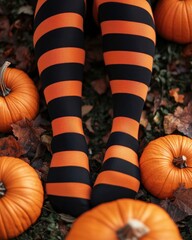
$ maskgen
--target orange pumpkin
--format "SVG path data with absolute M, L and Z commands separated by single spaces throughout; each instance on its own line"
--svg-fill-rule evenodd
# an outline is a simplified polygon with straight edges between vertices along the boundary
M 0 132 L 7 132 L 11 130 L 11 124 L 20 120 L 26 118 L 30 120 L 34 119 L 38 112 L 39 108 L 39 95 L 36 87 L 34 83 L 26 73 L 21 70 L 14 68 L 7 68 L 10 63 L 6 62 L 1 68 L 0 77 L 0 113 L 1 117 L 0 124 Z
M 173 134 L 161 137 L 154 140 L 149 143 L 144 150 L 140 158 L 140 162 L 141 180 L 143 185 L 148 191 L 159 199 L 163 199 L 172 197 L 173 192 L 178 188 L 180 184 L 185 184 L 185 188 L 192 188 L 192 140 L 186 136 L 176 135 Z
M 166 211 L 157 205 L 138 200 L 128 199 L 120 199 L 112 202 L 104 203 L 88 211 L 83 214 L 73 223 L 72 227 L 67 236 L 66 240 L 125 240 L 129 240 L 138 239 L 147 240 L 152 239 L 159 240 L 163 240 L 167 239 L 172 240 L 182 240 L 179 231 L 176 225 Z
M 19 235 L 31 226 L 37 219 L 40 215 L 43 203 L 44 196 L 43 189 L 41 182 L 35 170 L 27 163 L 20 159 L 12 157 L 0 157 L 0 240 L 10 239 Z
M 192 42 L 192 1 L 190 0 L 159 0 L 155 8 L 154 12 L 154 16 L 156 27 L 157 32 L 164 38 L 181 44 Z

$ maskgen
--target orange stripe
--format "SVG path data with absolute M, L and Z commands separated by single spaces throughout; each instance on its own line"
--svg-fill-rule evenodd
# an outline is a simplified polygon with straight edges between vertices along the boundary
M 130 118 L 122 117 L 117 117 L 113 119 L 112 129 L 111 132 L 123 132 L 127 133 L 137 139 L 138 139 L 138 137 L 139 123 L 135 120 Z
M 133 22 L 118 20 L 108 20 L 110 21 L 105 21 L 101 23 L 102 34 L 104 35 L 107 34 L 116 33 L 127 34 L 131 34 L 145 37 L 151 39 L 154 43 L 155 45 L 156 38 L 156 34 L 154 30 L 151 26 L 148 25 L 143 23 Z
M 89 164 L 87 155 L 83 152 L 79 151 L 64 151 L 62 152 L 58 152 L 53 154 L 53 156 L 50 167 L 61 167 L 72 166 L 76 166 L 84 168 L 88 170 L 89 172 Z
M 76 182 L 72 183 L 47 183 L 46 186 L 46 190 L 48 194 L 60 196 L 75 197 L 87 199 L 91 199 L 90 198 L 91 187 L 89 185 L 81 183 L 77 183 Z
M 79 63 L 84 64 L 85 57 L 85 53 L 84 49 L 72 47 L 67 47 L 65 48 L 59 48 L 48 51 L 41 56 L 38 61 L 38 66 L 40 74 L 41 74 L 42 71 L 48 67 L 49 67 L 56 64 L 67 63 Z
M 83 134 L 82 120 L 79 118 L 78 117 L 66 116 L 67 117 L 62 117 L 54 119 L 52 122 L 53 136 L 55 136 L 59 134 L 69 132 L 73 132 Z
M 41 7 L 46 1 L 47 0 L 38 0 L 36 6 L 34 15 L 35 17 L 37 13 Z
M 127 64 L 141 66 L 147 68 L 151 71 L 152 69 L 153 61 L 153 57 L 144 53 L 135 52 L 125 51 L 107 51 L 109 52 L 104 52 L 104 55 L 105 61 L 107 65 L 114 64 Z
M 111 80 L 110 83 L 111 88 L 112 92 L 112 94 L 119 93 L 127 93 L 139 96 L 140 97 L 144 100 L 146 99 L 146 97 L 148 90 L 148 86 L 145 84 L 141 82 L 134 81 L 128 80 Z
M 138 1 L 132 0 L 109 0 L 111 1 L 107 0 L 97 0 L 97 1 L 95 0 L 94 3 L 94 17 L 97 23 L 98 21 L 98 19 L 97 18 L 99 5 L 103 4 L 104 3 L 113 2 L 117 3 L 128 4 L 139 7 L 145 9 L 148 13 L 149 11 L 149 13 L 153 19 L 154 19 L 151 7 L 147 1 L 141 0 L 136 0 Z
M 137 166 L 138 166 L 138 157 L 136 153 L 131 149 L 126 147 L 117 145 L 114 145 L 110 147 L 106 150 L 104 161 L 105 161 L 110 158 L 115 157 L 123 159 Z
M 73 27 L 81 29 L 83 32 L 83 19 L 81 15 L 74 13 L 61 13 L 63 14 L 58 14 L 48 18 L 42 22 L 41 22 L 37 28 L 34 33 L 34 38 L 33 40 L 35 45 L 38 40 L 46 33 L 50 31 L 58 28 L 67 27 Z
M 104 171 L 100 173 L 99 174 L 95 182 L 94 186 L 100 184 L 106 184 L 123 187 L 131 189 L 135 191 L 138 191 L 140 184 L 140 182 L 135 178 L 129 175 L 123 173 L 112 171 Z
M 82 92 L 82 85 L 81 81 L 71 80 L 69 81 L 63 81 L 55 83 L 50 85 L 45 88 L 44 93 L 46 100 L 47 103 L 52 100 L 59 97 L 66 96 L 80 96 L 81 98 Z

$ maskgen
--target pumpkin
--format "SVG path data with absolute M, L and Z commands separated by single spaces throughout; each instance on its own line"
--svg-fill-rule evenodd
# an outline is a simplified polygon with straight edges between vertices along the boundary
M 140 160 L 141 181 L 144 187 L 153 195 L 160 199 L 171 198 L 174 192 L 179 186 L 184 184 L 186 188 L 192 188 L 192 140 L 186 136 L 176 135 L 171 135 L 163 136 L 151 141 L 144 149 L 141 155 Z
M 168 239 L 171 240 L 182 240 L 179 231 L 175 223 L 164 209 L 157 205 L 152 203 L 148 203 L 140 200 L 128 199 L 119 199 L 113 201 L 101 204 L 84 213 L 74 221 L 70 230 L 67 236 L 66 235 L 66 240 L 119 240 L 140 240 L 138 239 L 147 240 L 151 239 L 160 240 Z
M 0 240 L 10 239 L 19 235 L 31 226 L 37 219 L 40 215 L 43 203 L 44 193 L 40 178 L 34 169 L 27 163 L 20 159 L 12 157 L 4 156 L 0 158 Z
M 174 41 L 174 42 L 183 44 L 187 43 L 192 42 L 192 1 L 190 0 L 159 0 L 154 10 L 154 16 L 156 27 L 157 33 L 167 40 Z
M 30 77 L 23 71 L 19 69 L 13 68 L 9 68 L 10 62 L 6 62 L 1 68 L 0 73 L 0 113 L 1 117 L 0 126 L 0 132 L 7 132 L 11 130 L 11 124 L 25 118 L 29 120 L 34 119 L 37 114 L 39 107 L 39 97 L 37 89 L 34 83 Z

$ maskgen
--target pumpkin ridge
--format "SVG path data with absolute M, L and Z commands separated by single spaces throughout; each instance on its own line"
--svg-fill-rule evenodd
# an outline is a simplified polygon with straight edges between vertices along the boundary
M 31 112 L 34 112 L 32 111 L 30 111 L 29 108 L 26 107 L 29 106 L 27 103 L 27 106 L 24 104 L 24 101 L 18 101 L 18 102 L 18 103 L 16 103 L 14 103 L 14 108 L 16 108 L 18 113 L 22 112 L 21 111 L 21 109 L 19 109 L 17 105 L 18 105 L 18 104 L 19 102 L 19 104 L 21 107 L 21 104 L 30 115 L 30 119 L 31 118 L 35 117 L 31 115 Z M 13 103 L 12 99 L 10 99 L 11 98 L 16 98 L 14 99 L 20 100 L 18 99 L 22 96 L 18 97 L 18 98 L 12 95 L 10 96 L 9 96 L 9 100 L 11 101 L 11 105 L 13 105 Z M 33 105 L 29 107 L 32 108 L 34 107 L 35 110 L 37 108 Z
M 188 23 L 190 23 L 190 19 L 188 11 L 187 2 L 188 1 L 184 1 L 184 8 L 186 13 L 187 19 L 187 23 L 189 24 L 186 24 L 188 28 L 189 34 L 190 35 L 192 36 L 192 32 L 190 28 L 190 24 Z
M 174 171 L 175 166 L 173 165 L 171 169 L 170 168 L 169 172 L 166 177 L 163 184 L 162 185 L 162 186 L 158 194 L 156 195 L 159 196 L 164 188 L 168 178 L 169 178 L 170 175 L 172 171 Z
M 30 221 L 29 221 L 31 224 L 31 220 L 28 214 L 29 213 L 27 213 L 23 211 L 24 209 L 20 207 L 19 210 L 15 211 L 15 209 L 13 209 L 12 204 L 11 205 L 12 201 L 9 201 L 6 197 L 4 200 L 5 205 L 4 203 L 4 209 L 6 209 L 7 213 L 7 214 L 11 216 L 11 220 L 14 222 L 12 222 L 13 224 L 16 223 L 17 227 L 17 230 L 15 231 L 25 231 L 25 227 L 22 224 L 22 222 L 17 221 L 20 220 L 17 218 L 21 216 L 19 215 L 23 216 L 23 212 L 27 214 L 24 214 L 27 216 Z M 18 222 L 20 223 L 20 228 L 18 225 Z M 22 210 L 22 214 L 21 212 Z M 15 205 L 14 206 L 15 208 Z M 25 220 L 26 222 L 26 219 Z M 19 230 L 18 228 L 19 227 Z

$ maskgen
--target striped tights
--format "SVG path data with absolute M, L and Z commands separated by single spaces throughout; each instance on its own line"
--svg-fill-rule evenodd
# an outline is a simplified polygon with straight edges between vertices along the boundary
M 138 158 L 137 154 L 139 145 L 138 138 L 139 123 L 150 82 L 155 48 L 155 29 L 152 11 L 149 3 L 145 0 L 95 0 L 93 14 L 101 29 L 104 63 L 109 77 L 113 103 L 113 117 L 111 133 L 109 137 L 101 171 L 98 175 L 93 187 L 91 186 L 87 145 L 84 134 L 81 113 L 82 87 L 85 58 L 84 41 L 84 22 L 86 11 L 86 0 L 70 0 L 62 1 L 38 0 L 35 11 L 34 22 L 34 45 L 38 69 L 51 122 L 53 132 L 52 149 L 52 157 L 46 185 L 46 192 L 53 207 L 59 212 L 64 212 L 76 217 L 93 207 L 99 204 L 121 198 L 134 198 L 140 187 L 140 178 Z

